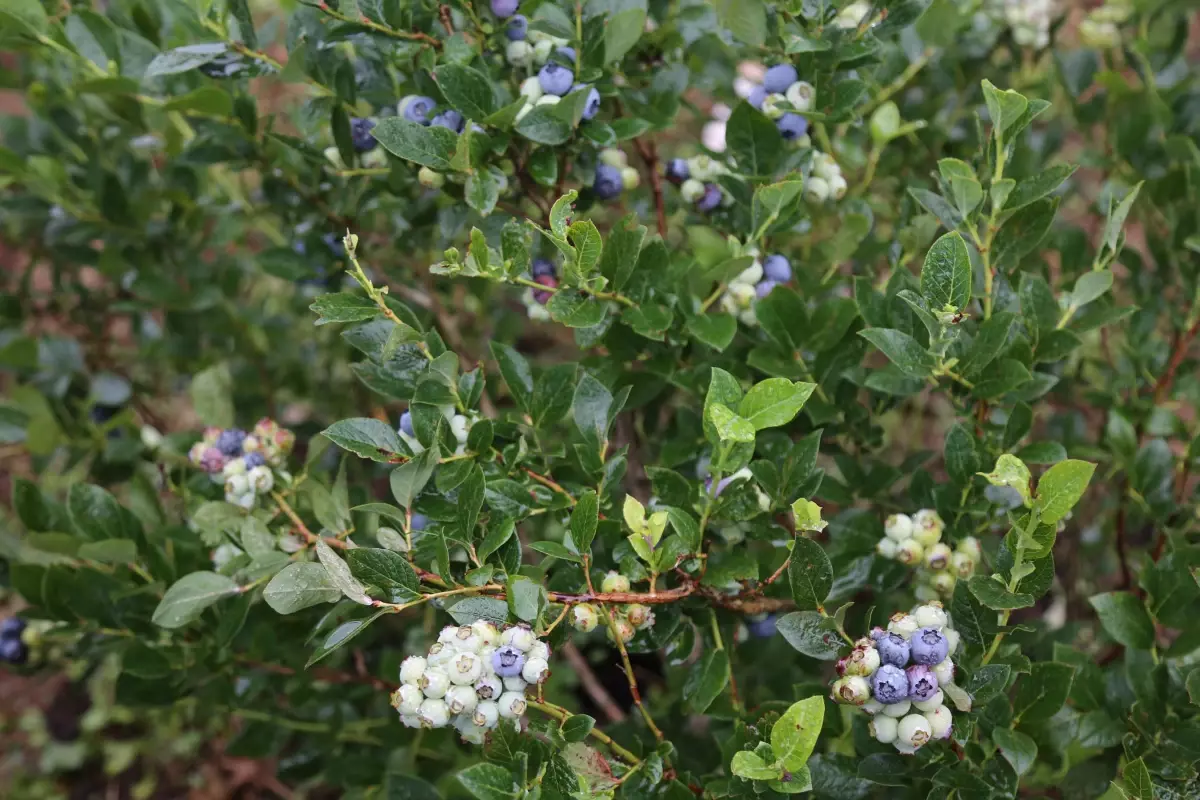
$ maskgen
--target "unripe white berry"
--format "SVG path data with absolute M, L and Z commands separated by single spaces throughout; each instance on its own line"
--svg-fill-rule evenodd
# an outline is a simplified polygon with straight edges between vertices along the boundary
M 523 81 L 520 86 L 519 94 L 527 98 L 532 102 L 535 102 L 544 94 L 537 76 L 531 76 Z
M 510 645 L 526 653 L 532 646 L 536 638 L 531 630 L 527 625 L 519 624 L 506 629 L 501 636 L 501 644 Z
M 951 659 L 948 657 L 933 668 L 938 681 L 939 685 L 944 685 L 953 683 L 954 673 L 954 665 Z M 954 632 L 946 629 L 943 633 L 947 635 Z
M 924 556 L 925 564 L 929 569 L 936 570 L 943 570 L 949 565 L 953 554 L 949 547 L 943 543 L 937 543 L 930 547 L 926 552 Z
M 241 496 L 251 491 L 250 481 L 248 477 L 245 473 L 237 473 L 231 475 L 226 479 L 224 484 L 226 495 Z
M 443 669 L 436 667 L 427 667 L 417 684 L 427 698 L 439 698 L 443 697 L 451 684 L 449 675 Z
M 479 701 L 478 696 L 473 686 L 457 685 L 450 688 L 445 697 L 450 712 L 454 714 L 471 713 Z
M 804 189 L 804 196 L 806 200 L 812 203 L 823 203 L 828 199 L 830 192 L 830 188 L 828 182 L 820 177 L 812 176 L 807 182 Z
M 613 631 L 616 630 L 616 635 L 621 641 L 626 643 L 632 639 L 636 634 L 636 629 L 625 618 L 615 618 L 613 627 L 609 628 L 609 639 L 613 638 Z
M 898 733 L 898 722 L 895 718 L 884 715 L 879 715 L 872 719 L 869 725 L 869 729 L 875 739 L 881 743 L 887 744 L 895 741 Z
M 932 576 L 930 580 L 930 585 L 939 596 L 947 596 L 951 595 L 954 589 L 957 579 L 954 574 L 948 571 L 939 571 Z
M 930 712 L 925 715 L 928 720 L 930 727 L 930 733 L 933 738 L 942 739 L 947 738 L 950 734 L 952 726 L 952 714 L 950 710 L 947 706 L 943 705 Z
M 898 544 L 895 540 L 885 537 L 879 540 L 876 545 L 876 552 L 881 556 L 890 560 L 895 559 L 898 548 Z
M 262 465 L 253 468 L 249 471 L 247 476 L 253 489 L 257 492 L 262 493 L 268 492 L 274 487 L 274 476 L 269 466 Z
M 763 267 L 760 260 L 755 259 L 749 266 L 735 277 L 730 283 L 735 283 L 744 286 L 754 287 L 763 279 Z M 736 473 L 727 478 L 731 481 L 739 477 Z M 745 477 L 752 477 L 751 475 Z
M 694 203 L 700 199 L 705 193 L 705 185 L 699 180 L 694 178 L 690 178 L 682 183 L 680 187 L 680 194 L 682 199 L 688 203 Z
M 951 556 L 950 563 L 950 568 L 956 576 L 965 579 L 972 576 L 976 567 L 976 562 L 967 553 L 961 552 L 956 552 Z
M 599 614 L 595 607 L 585 603 L 574 606 L 571 611 L 571 623 L 574 628 L 582 632 L 589 632 L 595 629 L 599 622 Z
M 941 596 L 934 588 L 927 583 L 918 583 L 914 589 L 914 596 L 919 601 L 925 602 L 938 600 Z
M 810 110 L 814 99 L 815 93 L 814 87 L 810 84 L 804 81 L 797 81 L 788 88 L 785 94 L 787 100 L 793 107 L 799 111 L 806 111 Z
M 497 703 L 492 700 L 481 700 L 477 704 L 472 716 L 472 721 L 475 726 L 482 728 L 491 728 L 495 726 L 499 718 L 499 709 Z
M 458 628 L 455 635 L 454 647 L 461 652 L 478 653 L 481 649 L 483 645 L 483 641 L 473 626 L 465 625 Z
M 481 677 L 474 686 L 476 693 L 480 700 L 494 700 L 500 697 L 503 692 L 503 683 L 500 678 L 493 674 Z
M 848 184 L 843 175 L 839 174 L 829 179 L 830 191 L 833 198 L 839 200 L 844 197 L 848 190 Z
M 931 725 L 924 715 L 914 713 L 903 717 L 898 724 L 897 737 L 900 741 L 918 748 L 925 744 L 931 737 Z
M 471 626 L 480 638 L 482 644 L 481 647 L 494 647 L 499 644 L 500 638 L 500 632 L 493 623 L 479 620 L 471 624 Z
M 547 95 L 549 94 L 540 96 L 535 102 L 535 105 L 539 106 L 546 105 L 556 105 L 561 101 L 561 97 L 554 95 Z
M 415 714 L 425 698 L 422 692 L 415 684 L 404 684 L 391 695 L 392 706 L 401 714 Z
M 498 708 L 500 717 L 508 719 L 514 718 L 518 718 L 525 712 L 527 703 L 523 693 L 515 692 L 506 692 L 500 698 L 498 702 Z
M 533 47 L 532 52 L 532 59 L 541 65 L 546 62 L 555 46 L 554 40 L 546 39 L 536 43 Z
M 541 658 L 528 658 L 523 666 L 521 675 L 524 680 L 531 684 L 538 684 L 545 680 L 549 674 L 549 670 L 547 661 Z
M 452 683 L 465 686 L 472 685 L 481 678 L 482 670 L 482 662 L 477 654 L 469 652 L 461 652 L 451 662 L 449 670 L 449 678 Z
M 444 700 L 436 698 L 426 698 L 420 705 L 417 715 L 423 727 L 432 728 L 444 727 L 449 721 L 450 712 L 447 704 Z
M 946 636 L 948 644 L 948 655 L 953 655 L 957 648 L 960 638 L 959 633 L 955 630 L 947 628 L 941 632 Z
M 890 717 L 899 718 L 904 717 L 911 709 L 911 703 L 908 699 L 897 703 L 883 705 L 882 713 Z
M 457 638 L 458 626 L 445 626 L 439 633 L 437 642 L 449 646 L 455 646 Z
M 827 181 L 842 173 L 836 161 L 830 154 L 824 152 L 815 154 L 811 173 Z
M 914 537 L 900 542 L 897 548 L 896 559 L 902 563 L 910 565 L 920 562 L 924 554 L 924 550 L 921 544 Z
M 514 66 L 526 66 L 533 62 L 535 52 L 535 48 L 530 46 L 529 42 L 521 41 L 512 41 L 508 43 L 506 50 L 506 58 L 509 63 Z
M 526 656 L 531 659 L 537 659 L 539 658 L 548 662 L 550 657 L 550 649 L 548 644 L 541 640 L 536 640 Z
M 913 516 L 914 531 L 913 535 L 923 546 L 931 546 L 940 540 L 944 529 L 944 523 L 936 511 L 931 509 L 922 509 Z
M 872 716 L 879 714 L 884 709 L 884 705 L 872 697 L 872 698 L 866 701 L 861 707 L 862 710 Z
M 523 693 L 528 684 L 521 675 L 515 675 L 513 676 L 505 677 L 502 681 L 505 692 L 519 692 Z
M 897 634 L 906 638 L 910 638 L 920 626 L 913 615 L 900 612 L 898 612 L 890 618 L 887 628 L 888 632 Z
M 944 692 L 939 688 L 936 693 L 927 700 L 921 701 L 914 701 L 913 705 L 915 709 L 923 713 L 927 712 L 931 712 L 940 706 L 944 703 Z
M 651 612 L 647 606 L 640 604 L 631 604 L 624 607 L 625 615 L 627 620 L 636 627 L 642 627 L 649 620 Z
M 981 558 L 981 549 L 979 541 L 975 536 L 968 536 L 960 540 L 956 546 L 956 551 L 965 554 L 970 557 L 972 561 L 978 563 Z
M 418 182 L 424 187 L 430 189 L 439 189 L 445 184 L 445 178 L 443 174 L 428 167 L 422 167 L 418 172 Z
M 834 682 L 831 692 L 831 698 L 836 702 L 858 706 L 864 704 L 871 696 L 870 685 L 864 677 L 853 675 L 848 675 Z
M 930 603 L 918 607 L 912 614 L 919 627 L 931 627 L 941 629 L 947 624 L 948 618 L 946 612 L 940 603 Z
M 775 93 L 766 96 L 761 109 L 762 113 L 770 119 L 777 119 L 783 116 L 787 102 L 786 95 Z
M 441 667 L 449 663 L 457 652 L 452 646 L 438 642 L 431 646 L 427 654 L 427 666 L 434 667 Z
M 885 524 L 885 535 L 891 539 L 898 543 L 911 538 L 913 529 L 912 519 L 907 514 L 894 514 L 887 517 Z
M 402 662 L 399 673 L 399 678 L 402 683 L 416 685 L 427 666 L 426 659 L 420 656 L 413 655 L 408 657 Z
M 623 151 L 613 148 L 606 148 L 600 151 L 599 158 L 600 162 L 618 169 L 625 167 L 627 163 L 627 156 Z
M 640 184 L 640 173 L 635 167 L 626 166 L 621 169 L 621 176 L 623 189 L 627 191 L 637 188 Z

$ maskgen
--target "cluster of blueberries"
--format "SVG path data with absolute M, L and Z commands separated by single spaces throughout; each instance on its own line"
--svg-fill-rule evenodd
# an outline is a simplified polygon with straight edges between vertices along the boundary
M 775 121 L 779 132 L 786 141 L 793 141 L 807 135 L 808 123 L 801 113 L 811 110 L 815 93 L 812 85 L 799 79 L 797 71 L 793 65 L 784 63 L 772 66 L 765 71 L 762 84 L 740 87 L 748 92 L 745 99 L 753 106 Z
M 918 600 L 933 600 L 950 596 L 954 590 L 957 580 L 972 577 L 982 556 L 979 541 L 973 536 L 964 537 L 952 548 L 941 541 L 946 526 L 936 511 L 931 509 L 921 509 L 911 516 L 904 514 L 893 514 L 886 519 L 884 528 L 885 534 L 877 543 L 876 550 L 879 555 L 918 568 L 918 582 L 916 593 Z
M 627 643 L 635 637 L 638 630 L 648 629 L 654 625 L 655 619 L 654 614 L 648 606 L 636 603 L 615 605 L 614 626 L 607 631 L 610 638 L 617 637 L 623 643 Z M 600 611 L 593 605 L 586 602 L 572 606 L 570 618 L 572 626 L 579 631 L 586 633 L 596 629 L 600 622 Z M 600 584 L 600 591 L 605 594 L 630 592 L 631 583 L 628 577 L 616 571 L 608 571 Z
M 640 184 L 640 175 L 636 169 L 628 165 L 627 155 L 623 151 L 613 148 L 607 148 L 599 152 L 599 162 L 596 167 L 593 190 L 597 197 L 603 200 L 613 199 L 626 190 L 632 190 Z
M 9 617 L 0 622 L 0 661 L 17 665 L 24 664 L 28 658 L 28 649 L 22 637 L 26 627 L 25 621 L 17 617 Z
M 253 507 L 257 495 L 273 489 L 275 477 L 272 468 L 280 466 L 294 445 L 294 434 L 267 417 L 258 421 L 251 432 L 236 428 L 224 429 L 212 427 L 206 429 L 201 439 L 189 451 L 190 461 L 225 486 L 226 501 L 247 508 Z
M 669 181 L 679 186 L 681 196 L 685 201 L 693 204 L 697 211 L 708 214 L 732 199 L 722 189 L 715 179 L 727 172 L 726 166 L 706 155 L 698 155 L 687 159 L 675 158 L 665 163 L 664 175 Z
M 519 729 L 520 719 L 526 709 L 525 688 L 541 684 L 549 675 L 550 648 L 525 625 L 514 625 L 502 631 L 490 622 L 480 620 L 471 624 L 444 628 L 425 656 L 410 656 L 402 662 L 399 672 L 401 686 L 391 695 L 391 703 L 400 715 L 400 721 L 408 727 L 439 728 L 452 725 L 468 743 L 482 743 L 488 731 L 507 719 Z
M 768 256 L 761 261 L 756 257 L 752 264 L 729 282 L 719 302 L 722 310 L 735 316 L 745 324 L 752 325 L 758 323 L 755 308 L 756 301 L 764 298 L 779 285 L 788 283 L 792 278 L 792 268 L 789 260 L 781 254 L 776 253 Z
M 838 661 L 837 668 L 841 676 L 832 686 L 831 697 L 835 702 L 859 706 L 872 715 L 871 732 L 878 742 L 894 745 L 900 753 L 911 754 L 932 739 L 946 739 L 950 733 L 953 717 L 945 701 L 944 688 L 953 686 L 954 666 L 949 656 L 957 649 L 959 635 L 950 627 L 949 618 L 940 603 L 934 602 L 917 607 L 910 613 L 897 613 L 890 619 L 887 629 L 875 628 L 868 637 L 858 640 L 850 654 Z

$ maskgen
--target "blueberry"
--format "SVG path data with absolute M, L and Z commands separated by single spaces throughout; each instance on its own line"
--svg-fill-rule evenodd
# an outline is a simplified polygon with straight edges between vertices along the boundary
M 601 97 L 597 89 L 593 87 L 574 87 L 577 88 L 590 88 L 582 114 L 582 120 L 592 120 L 598 113 L 601 106 Z
M 461 113 L 453 110 L 447 110 L 433 117 L 430 123 L 431 126 L 445 128 L 458 133 L 462 131 L 465 121 Z
M 536 283 L 549 287 L 552 289 L 557 287 L 557 279 L 552 275 L 540 275 L 534 278 Z M 553 291 L 534 291 L 533 296 L 535 301 L 540 305 L 546 305 L 553 295 Z
M 247 435 L 245 431 L 238 429 L 228 429 L 221 432 L 217 439 L 215 446 L 223 455 L 230 457 L 236 456 L 241 454 L 242 448 Z
M 781 255 L 777 254 L 773 254 L 765 259 L 763 263 L 763 271 L 765 277 L 776 282 L 785 283 L 791 280 L 792 276 L 791 268 L 788 259 Z
M 875 673 L 872 678 L 872 688 L 875 699 L 881 703 L 887 705 L 902 702 L 909 698 L 909 679 L 904 670 L 891 664 L 883 664 Z
M 516 11 L 519 4 L 519 0 L 491 0 L 490 7 L 493 14 L 500 18 L 507 18 L 513 15 Z
M 928 627 L 918 630 L 911 639 L 911 657 L 914 663 L 931 666 L 941 663 L 948 656 L 948 640 L 937 628 Z
M 675 158 L 668 162 L 665 170 L 665 174 L 668 180 L 674 183 L 679 184 L 686 180 L 690 177 L 690 173 L 686 159 L 680 158 Z
M 575 63 L 577 57 L 576 52 L 572 47 L 564 46 L 557 48 L 556 53 L 557 57 L 566 64 L 571 65 Z
M 546 94 L 561 96 L 569 91 L 574 82 L 574 75 L 571 69 L 554 62 L 548 62 L 541 69 L 538 74 L 539 85 Z
M 259 452 L 253 452 L 246 454 L 243 458 L 243 462 L 247 469 L 252 469 L 256 467 L 265 465 L 266 461 L 264 455 Z
M 370 134 L 375 125 L 375 121 L 368 118 L 352 118 L 350 122 L 351 141 L 355 151 L 362 153 L 367 152 L 375 148 L 379 142 Z
M 8 638 L 4 639 L 0 639 L 0 661 L 5 661 L 14 664 L 21 664 L 25 662 L 27 658 L 27 650 L 25 646 L 19 639 L 13 638 Z
M 938 692 L 939 687 L 936 675 L 927 665 L 917 664 L 906 669 L 909 695 L 913 701 L 918 702 L 930 699 Z
M 0 622 L 0 639 L 18 638 L 26 626 L 26 622 L 22 619 L 18 617 L 9 617 Z
M 549 259 L 537 258 L 532 261 L 531 268 L 531 273 L 535 278 L 543 276 L 554 276 L 556 273 L 555 265 Z
M 525 663 L 525 654 L 517 648 L 511 645 L 505 645 L 495 650 L 492 656 L 492 666 L 498 676 L 505 677 L 511 677 L 520 675 Z
M 776 632 L 776 614 L 768 614 L 761 618 L 752 620 L 747 617 L 747 627 L 751 635 L 758 638 L 769 638 L 774 636 Z
M 752 90 L 747 98 L 747 102 L 756 109 L 761 109 L 767 95 L 767 91 L 762 85 L 758 85 Z
M 511 17 L 506 26 L 506 37 L 512 41 L 518 41 L 525 40 L 528 32 L 528 19 L 523 15 L 518 14 Z
M 697 210 L 704 212 L 709 212 L 715 209 L 721 204 L 722 198 L 722 194 L 720 189 L 716 184 L 710 183 L 706 183 L 704 193 L 696 203 Z
M 606 164 L 597 165 L 593 189 L 601 199 L 611 199 L 619 195 L 623 189 L 621 170 Z
M 756 297 L 761 300 L 767 297 L 775 287 L 779 285 L 777 281 L 768 279 L 762 281 L 756 285 L 755 289 Z
M 429 125 L 430 115 L 436 105 L 435 101 L 431 98 L 426 96 L 408 96 L 403 103 L 403 115 L 405 119 L 423 125 Z
M 416 531 L 424 530 L 429 525 L 429 518 L 425 515 L 417 513 L 413 513 L 411 516 L 410 525 L 411 530 Z
M 904 668 L 907 664 L 910 656 L 910 642 L 899 635 L 890 632 L 876 641 L 882 663 Z
M 778 64 L 768 69 L 764 75 L 763 86 L 767 93 L 785 93 L 790 86 L 798 80 L 798 74 L 794 66 L 790 64 Z
M 792 141 L 806 135 L 808 124 L 807 119 L 797 114 L 791 113 L 786 113 L 776 121 L 777 128 L 785 141 Z
M 412 416 L 410 411 L 404 411 L 400 418 L 399 425 L 399 430 L 406 435 L 415 437 L 415 432 L 412 421 Z

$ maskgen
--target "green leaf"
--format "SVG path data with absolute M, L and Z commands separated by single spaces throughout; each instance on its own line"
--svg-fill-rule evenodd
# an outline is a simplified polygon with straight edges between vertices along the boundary
M 994 610 L 1000 610 L 1024 608 L 1034 605 L 1036 598 L 1030 594 L 1018 592 L 1010 592 L 1003 584 L 989 576 L 976 575 L 969 579 L 968 584 L 971 593 L 985 606 Z
M 784 378 L 769 378 L 753 386 L 743 398 L 738 408 L 738 414 L 746 420 L 757 430 L 785 425 L 789 423 L 802 408 L 815 389 L 817 384 L 790 381 Z
M 403 602 L 419 594 L 419 580 L 412 567 L 404 556 L 390 550 L 375 548 L 357 548 L 346 551 L 346 559 L 351 573 L 356 579 L 389 592 L 400 589 L 401 599 L 389 597 L 390 602 Z
M 1055 190 L 1064 181 L 1074 173 L 1076 166 L 1060 164 L 1043 169 L 1034 175 L 1019 182 L 1009 195 L 1002 207 L 1006 211 L 1014 211 L 1024 207 L 1044 197 Z
M 733 37 L 746 44 L 755 47 L 762 47 L 766 42 L 767 24 L 766 10 L 762 0 L 713 0 L 712 4 L 716 12 L 718 23 L 722 28 L 728 30 Z
M 452 170 L 451 160 L 457 148 L 458 137 L 452 130 L 435 126 L 426 127 L 398 116 L 381 118 L 372 130 L 372 134 L 388 151 L 402 159 L 443 172 Z
M 467 478 L 459 487 L 456 508 L 456 519 L 459 531 L 466 541 L 474 540 L 475 529 L 484 500 L 485 479 L 481 467 L 476 463 L 471 470 Z
M 491 763 L 478 763 L 459 772 L 456 777 L 472 796 L 480 800 L 509 800 L 523 794 L 509 769 Z
M 1118 202 L 1114 204 L 1115 197 L 1110 196 L 1110 204 L 1104 228 L 1102 242 L 1112 251 L 1116 252 L 1120 239 L 1121 231 L 1144 182 L 1139 182 Z
M 823 624 L 824 620 L 818 612 L 805 610 L 790 613 L 778 619 L 777 630 L 793 648 L 810 657 L 822 660 L 833 660 L 837 658 L 842 643 L 835 632 Z
M 947 431 L 944 447 L 944 458 L 947 474 L 956 485 L 965 486 L 969 483 L 981 466 L 976 448 L 975 439 L 968 426 L 958 422 Z
M 638 263 L 647 228 L 639 223 L 636 214 L 629 214 L 620 221 L 609 233 L 600 262 L 600 271 L 610 282 L 614 290 L 619 291 L 625 286 Z
M 771 747 L 776 757 L 785 769 L 795 773 L 804 767 L 815 746 L 823 725 L 825 702 L 822 696 L 814 696 L 794 703 L 774 724 L 771 731 Z
M 1029 675 L 1024 675 L 1018 683 L 1013 700 L 1013 711 L 1016 718 L 1029 723 L 1044 721 L 1054 716 L 1064 704 L 1069 693 L 1074 673 L 1073 668 L 1069 665 L 1053 662 L 1039 662 L 1033 664 Z
M 637 42 L 644 30 L 647 15 L 645 9 L 635 7 L 622 10 L 610 16 L 604 29 L 604 60 L 607 65 L 621 60 L 625 55 Z
M 524 357 L 514 349 L 503 343 L 492 341 L 489 346 L 493 358 L 496 362 L 513 399 L 522 410 L 529 413 L 533 389 L 533 380 L 530 368 Z
M 1126 763 L 1122 771 L 1122 782 L 1126 796 L 1135 800 L 1155 800 L 1161 795 L 1156 791 L 1154 781 L 1142 757 Z
M 234 411 L 232 399 L 232 378 L 226 364 L 222 363 L 210 367 L 195 375 L 189 388 L 189 392 L 196 413 L 206 425 L 224 428 L 232 427 L 234 423 Z
M 609 413 L 613 400 L 612 395 L 605 386 L 589 374 L 585 372 L 577 384 L 572 405 L 572 413 L 576 426 L 583 437 L 594 447 L 598 447 L 607 442 L 607 434 L 609 422 Z
M 193 111 L 216 116 L 229 116 L 233 110 L 233 102 L 230 94 L 215 87 L 206 86 L 172 98 L 161 106 L 164 111 Z
M 593 297 L 585 295 L 574 289 L 565 289 L 553 294 L 546 306 L 553 319 L 557 322 L 571 328 L 587 328 L 599 324 L 608 312 L 605 304 Z
M 883 328 L 868 328 L 857 333 L 877 347 L 894 364 L 906 374 L 916 378 L 925 378 L 931 373 L 934 365 L 933 357 L 911 336 L 899 330 Z
M 993 399 L 1001 397 L 1031 381 L 1033 376 L 1025 365 L 1014 359 L 1003 359 L 989 367 L 977 381 L 972 392 L 975 396 L 985 399 Z
M 460 625 L 467 625 L 479 620 L 484 620 L 500 626 L 506 625 L 509 621 L 509 611 L 507 603 L 499 598 L 489 597 L 467 597 L 447 609 L 453 619 Z
M 707 419 L 713 426 L 717 437 L 720 442 L 745 443 L 751 443 L 755 441 L 755 428 L 751 422 L 733 412 L 727 407 L 718 402 L 707 407 Z
M 398 504 L 407 509 L 411 507 L 412 503 L 424 488 L 438 463 L 439 455 L 436 446 L 424 451 L 413 459 L 394 470 L 390 477 L 390 488 Z
M 387 463 L 402 452 L 402 445 L 397 434 L 391 426 L 373 418 L 351 418 L 336 422 L 321 433 L 342 448 L 374 461 Z
M 1142 601 L 1134 594 L 1122 591 L 1104 593 L 1091 596 L 1089 602 L 1095 610 L 1106 633 L 1121 645 L 1135 649 L 1148 650 L 1153 646 L 1155 637 L 1154 624 Z
M 735 108 L 727 122 L 726 131 L 726 140 L 729 153 L 735 158 L 741 170 L 750 175 L 770 175 L 783 152 L 783 141 L 775 123 L 744 101 Z M 741 0 L 724 0 L 732 6 L 742 8 Z
M 488 216 L 494 209 L 498 201 L 500 193 L 500 183 L 495 173 L 489 168 L 479 168 L 469 175 L 464 186 L 464 196 L 469 206 L 477 211 L 483 216 Z
M 564 143 L 570 138 L 572 131 L 571 125 L 556 114 L 551 106 L 542 105 L 535 107 L 516 124 L 515 129 L 517 133 L 535 143 L 547 145 L 558 145 Z
M 67 499 L 67 508 L 73 525 L 80 534 L 93 540 L 119 539 L 127 536 L 123 510 L 110 492 L 91 484 L 76 483 L 69 488 Z
M 449 104 L 471 120 L 483 120 L 498 110 L 493 87 L 488 77 L 476 70 L 459 64 L 447 63 L 439 66 L 431 72 L 434 80 Z
M 993 246 L 993 266 L 1003 272 L 1010 272 L 1023 257 L 1034 250 L 1046 236 L 1053 222 L 1059 202 L 1059 198 L 1045 198 L 1029 205 L 1019 211 L 1006 221 L 996 236 Z
M 802 610 L 821 608 L 828 596 L 833 584 L 833 571 L 831 563 L 823 548 L 813 540 L 802 537 L 795 538 L 788 571 L 792 594 L 798 608 Z
M 716 313 L 692 317 L 687 320 L 686 327 L 689 333 L 697 340 L 717 351 L 722 352 L 732 343 L 737 331 L 737 321 L 732 315 L 725 313 Z
M 1012 668 L 1006 664 L 993 664 L 979 667 L 971 675 L 964 687 L 971 697 L 975 706 L 980 707 L 985 705 L 992 699 L 1002 694 L 1006 689 L 1011 676 Z
M 593 490 L 589 489 L 579 495 L 570 519 L 570 527 L 571 539 L 579 553 L 588 554 L 598 526 L 598 519 L 599 505 L 597 493 Z
M 1060 520 L 1073 508 L 1083 495 L 1095 470 L 1095 464 L 1078 460 L 1071 459 L 1054 464 L 1038 481 L 1034 509 L 1039 513 L 1041 523 L 1052 524 Z
M 1086 272 L 1078 278 L 1071 293 L 1070 301 L 1073 306 L 1082 306 L 1098 298 L 1108 292 L 1113 284 L 1113 273 L 1109 270 L 1100 270 Z
M 704 713 L 729 682 L 731 672 L 728 654 L 723 650 L 714 649 L 705 653 L 692 667 L 683 686 L 683 697 L 691 711 L 698 714 Z
M 587 738 L 594 727 L 596 721 L 593 717 L 583 714 L 574 714 L 565 720 L 561 727 L 561 733 L 566 742 L 580 742 Z
M 577 253 L 575 265 L 583 279 L 590 278 L 597 269 L 601 260 L 603 241 L 595 223 L 590 220 L 583 220 L 572 224 L 568 227 L 568 238 L 575 247 Z
M 752 780 L 776 780 L 782 777 L 783 767 L 768 765 L 762 758 L 750 751 L 742 750 L 734 754 L 731 764 L 731 771 L 735 776 Z
M 924 261 L 920 276 L 921 292 L 933 313 L 947 310 L 960 311 L 970 302 L 972 277 L 971 262 L 965 241 L 956 231 L 941 236 L 929 250 Z
M 0 9 L 0 19 L 7 17 L 17 26 L 18 30 L 24 29 L 34 34 L 43 34 L 49 29 L 49 22 L 46 12 L 39 0 L 6 0 L 5 4 Z
M 133 540 L 125 539 L 108 539 L 101 541 L 83 543 L 75 554 L 79 559 L 109 564 L 126 564 L 134 562 L 137 558 L 137 545 Z
M 1036 760 L 1038 748 L 1036 742 L 1029 736 L 1021 732 L 1000 727 L 996 727 L 993 731 L 992 737 L 1002 755 L 1019 775 L 1024 775 L 1033 765 Z
M 377 304 L 366 296 L 347 292 L 319 295 L 310 306 L 310 309 L 317 313 L 319 318 L 314 324 L 319 326 L 330 323 L 351 322 L 373 319 L 381 313 Z
M 758 187 L 755 191 L 752 200 L 752 230 L 756 231 L 765 230 L 785 213 L 788 208 L 800 200 L 803 184 L 800 180 L 790 180 Z
M 969 378 L 979 375 L 1000 353 L 1007 346 L 1010 330 L 1017 317 L 1012 312 L 1000 311 L 981 323 L 968 351 L 960 366 L 962 373 Z
M 506 591 L 508 606 L 512 614 L 519 619 L 531 623 L 537 619 L 542 609 L 544 598 L 544 590 L 541 585 L 524 576 L 514 576 L 509 579 Z
M 327 635 L 306 662 L 305 668 L 310 667 L 345 645 L 355 637 L 361 633 L 372 623 L 383 615 L 390 612 L 386 609 L 380 609 L 370 616 L 365 618 L 348 620 L 338 625 Z
M 1017 122 L 1025 113 L 1029 105 L 1028 101 L 1024 96 L 1013 90 L 1000 90 L 989 81 L 984 78 L 982 85 L 986 103 L 997 140 L 1003 142 L 1003 134 Z
M 180 628 L 199 618 L 204 610 L 224 598 L 236 594 L 240 589 L 231 578 L 214 572 L 201 571 L 191 573 L 176 581 L 166 592 L 153 613 L 152 621 L 161 627 L 171 629 Z
M 347 563 L 343 561 L 323 539 L 318 539 L 315 544 L 315 551 L 321 564 L 327 572 L 333 584 L 349 599 L 362 605 L 371 605 L 371 598 L 367 595 L 363 586 L 353 575 Z

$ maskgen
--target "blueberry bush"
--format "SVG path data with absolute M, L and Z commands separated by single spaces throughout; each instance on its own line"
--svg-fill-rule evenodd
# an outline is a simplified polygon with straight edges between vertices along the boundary
M 0 473 L 8 489 L 0 543 L 9 620 L 0 624 L 0 657 L 13 673 L 94 676 L 124 717 L 155 721 L 183 755 L 211 736 L 230 754 L 274 764 L 263 796 L 382 798 L 723 798 L 809 793 L 822 798 L 1180 798 L 1200 796 L 1200 547 L 1196 546 L 1200 312 L 1200 70 L 1189 2 L 1112 0 L 1100 6 L 1035 0 L 357 0 L 287 3 L 6 0 L 0 7 L 5 115 L 0 124 L 0 369 Z M 137 796 L 152 796 L 155 750 L 147 746 L 104 758 L 110 773 L 138 769 Z

